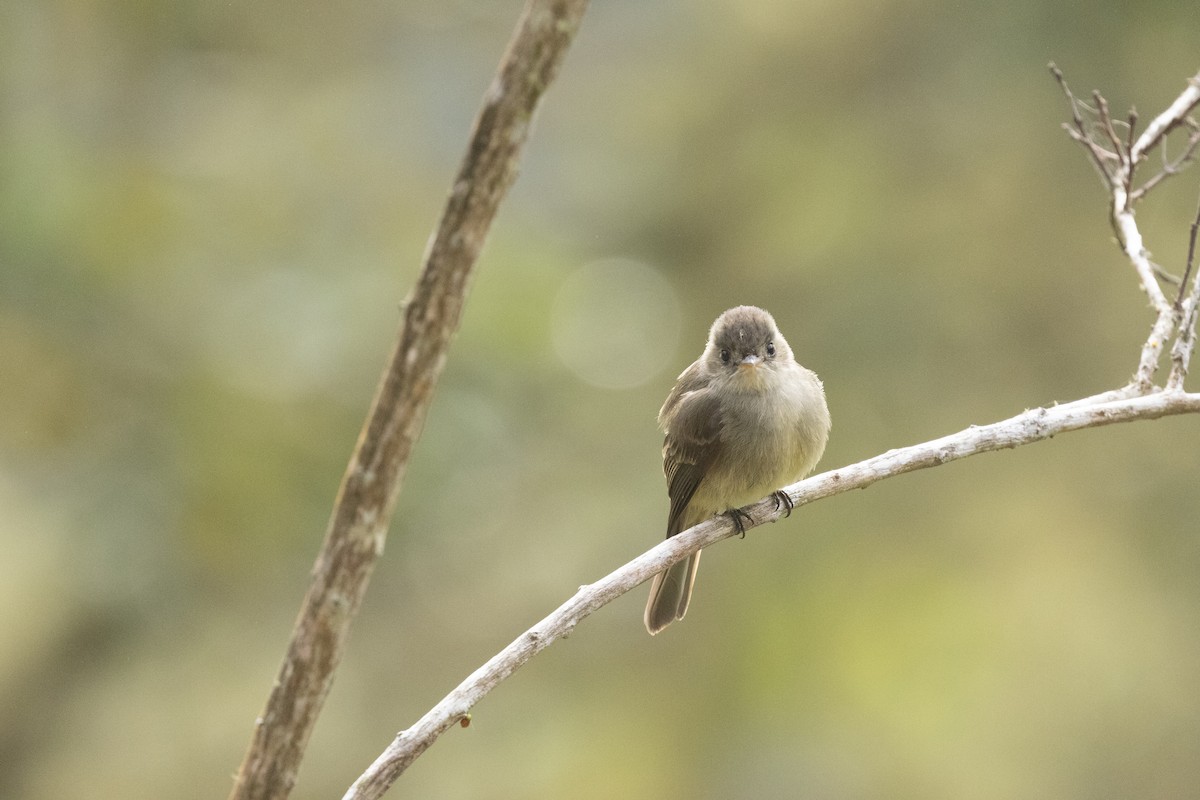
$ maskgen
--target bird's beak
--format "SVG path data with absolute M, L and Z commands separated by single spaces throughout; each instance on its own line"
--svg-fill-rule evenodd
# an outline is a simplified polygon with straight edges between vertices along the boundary
M 755 368 L 761 363 L 762 359 L 758 355 L 750 354 L 743 357 L 739 364 L 739 368 Z

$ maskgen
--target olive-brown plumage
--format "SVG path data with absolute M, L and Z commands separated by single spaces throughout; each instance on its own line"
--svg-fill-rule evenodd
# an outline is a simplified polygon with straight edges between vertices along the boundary
M 713 323 L 703 355 L 680 375 L 659 412 L 659 424 L 665 432 L 663 459 L 670 503 L 666 537 L 676 534 L 716 514 L 742 507 L 809 473 L 823 454 L 831 425 L 822 384 L 814 373 L 798 364 L 770 314 L 754 306 L 740 306 L 726 311 Z M 700 556 L 699 552 L 654 577 L 644 619 L 647 630 L 654 635 L 687 612 Z

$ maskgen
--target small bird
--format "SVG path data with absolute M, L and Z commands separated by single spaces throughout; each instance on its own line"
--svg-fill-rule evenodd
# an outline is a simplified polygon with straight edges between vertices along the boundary
M 815 373 L 798 364 L 770 313 L 755 306 L 739 306 L 723 312 L 713 324 L 703 354 L 680 375 L 659 412 L 658 421 L 665 434 L 663 460 L 670 502 L 666 538 L 720 513 L 729 513 L 740 530 L 739 508 L 776 491 L 776 503 L 792 504 L 778 488 L 802 478 L 814 468 L 824 452 L 831 425 L 822 383 Z M 644 617 L 645 627 L 652 636 L 686 615 L 701 555 L 699 551 L 654 577 Z

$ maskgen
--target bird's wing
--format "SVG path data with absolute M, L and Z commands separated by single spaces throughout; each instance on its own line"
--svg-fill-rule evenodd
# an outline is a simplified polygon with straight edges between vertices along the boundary
M 670 504 L 667 533 L 669 538 L 682 530 L 684 512 L 712 464 L 719 457 L 720 443 L 720 406 L 714 394 L 705 388 L 680 393 L 671 407 L 664 406 L 663 413 L 660 418 L 666 429 L 663 451 L 664 470 L 667 479 Z

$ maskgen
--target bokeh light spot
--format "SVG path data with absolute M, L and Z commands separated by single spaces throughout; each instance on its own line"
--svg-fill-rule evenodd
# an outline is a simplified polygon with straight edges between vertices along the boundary
M 611 389 L 629 389 L 643 384 L 658 374 L 673 356 L 679 334 L 680 308 L 674 289 L 655 267 L 630 259 L 607 259 L 589 263 L 567 277 L 555 298 L 551 323 L 553 345 L 559 357 L 581 379 L 595 386 Z

